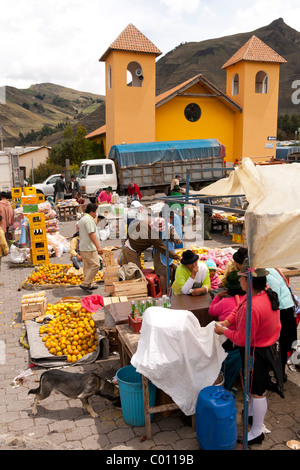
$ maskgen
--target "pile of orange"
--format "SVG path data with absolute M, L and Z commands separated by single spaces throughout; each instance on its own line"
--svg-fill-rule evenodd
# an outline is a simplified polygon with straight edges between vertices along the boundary
M 75 274 L 69 271 L 72 265 L 68 264 L 57 264 L 51 263 L 49 264 L 41 265 L 34 271 L 29 275 L 26 281 L 26 284 L 42 285 L 51 285 L 55 286 L 66 285 L 77 285 L 81 283 L 84 277 L 83 274 Z M 99 271 L 94 279 L 95 283 L 103 280 L 103 271 Z
M 41 326 L 39 332 L 46 347 L 50 353 L 56 356 L 66 356 L 67 362 L 74 363 L 89 353 L 94 352 L 98 345 L 97 336 L 94 320 L 91 317 L 91 313 L 84 309 L 79 302 L 69 302 L 71 303 L 48 304 L 46 312 L 46 315 L 51 315 L 52 319 L 48 323 Z

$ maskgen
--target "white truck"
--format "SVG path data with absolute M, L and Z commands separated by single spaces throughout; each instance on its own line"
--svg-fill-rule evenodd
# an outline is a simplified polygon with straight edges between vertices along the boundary
M 88 197 L 92 200 L 97 197 L 97 192 L 110 186 L 113 191 L 117 190 L 118 182 L 116 170 L 115 165 L 113 161 L 109 159 L 97 159 L 93 160 L 88 160 L 82 161 L 79 172 L 79 184 L 82 194 Z
M 23 179 L 20 173 L 19 162 L 18 155 L 13 155 L 12 153 L 5 151 L 0 151 L 0 176 L 1 174 L 0 183 L 0 191 L 9 191 L 13 188 L 23 186 Z

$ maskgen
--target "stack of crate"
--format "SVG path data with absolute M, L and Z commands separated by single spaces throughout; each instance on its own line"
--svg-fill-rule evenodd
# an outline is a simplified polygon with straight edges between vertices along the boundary
M 49 258 L 47 238 L 45 221 L 45 217 L 43 213 L 33 213 L 31 214 L 27 214 L 29 225 L 31 245 L 31 261 L 33 265 L 40 264 L 49 264 Z
M 40 200 L 36 193 L 36 189 L 33 187 L 23 188 L 24 195 L 22 198 L 23 212 L 23 216 L 28 218 L 31 246 L 31 263 L 35 265 L 40 264 L 49 264 L 49 258 L 47 238 L 46 229 L 45 218 L 44 214 L 38 212 L 38 205 Z
M 20 187 L 16 187 L 18 188 L 12 188 L 11 190 L 12 202 L 14 206 L 19 205 L 21 204 L 22 192 L 22 188 Z

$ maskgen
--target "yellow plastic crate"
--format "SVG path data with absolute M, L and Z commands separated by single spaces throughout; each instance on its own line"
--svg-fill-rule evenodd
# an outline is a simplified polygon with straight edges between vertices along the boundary
M 36 188 L 34 187 L 25 187 L 24 186 L 23 191 L 24 196 L 36 195 Z
M 48 252 L 48 246 L 47 239 L 40 240 L 36 240 L 36 238 L 35 237 L 32 241 L 31 239 L 31 250 L 36 254 L 43 254 L 44 252 Z
M 20 187 L 16 187 L 18 188 L 13 188 L 11 189 L 11 193 L 12 199 L 21 198 L 22 196 L 22 188 Z
M 29 196 L 22 196 L 21 200 L 23 205 L 28 205 L 37 204 L 38 202 L 37 196 L 35 195 L 31 195 Z
M 31 263 L 35 265 L 42 264 L 49 264 L 49 256 L 48 252 L 46 253 L 41 253 L 37 254 L 32 252 L 32 249 L 31 251 Z
M 38 229 L 41 228 L 45 228 L 45 217 L 44 213 L 40 213 L 36 212 L 38 213 L 32 213 L 27 215 L 29 223 L 30 230 Z

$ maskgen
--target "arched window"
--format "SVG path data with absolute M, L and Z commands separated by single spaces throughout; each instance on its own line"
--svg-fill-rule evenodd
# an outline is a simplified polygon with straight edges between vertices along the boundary
M 267 94 L 268 92 L 268 76 L 264 71 L 261 71 L 257 72 L 255 80 L 255 91 L 256 93 L 260 93 Z
M 132 62 L 128 63 L 127 70 L 127 86 L 138 87 L 142 87 L 143 81 L 144 80 L 142 67 L 141 66 L 138 62 Z
M 109 90 L 111 87 L 111 67 L 109 64 L 107 74 L 107 84 Z
M 237 72 L 233 77 L 232 80 L 232 95 L 238 95 L 239 93 L 239 76 Z

